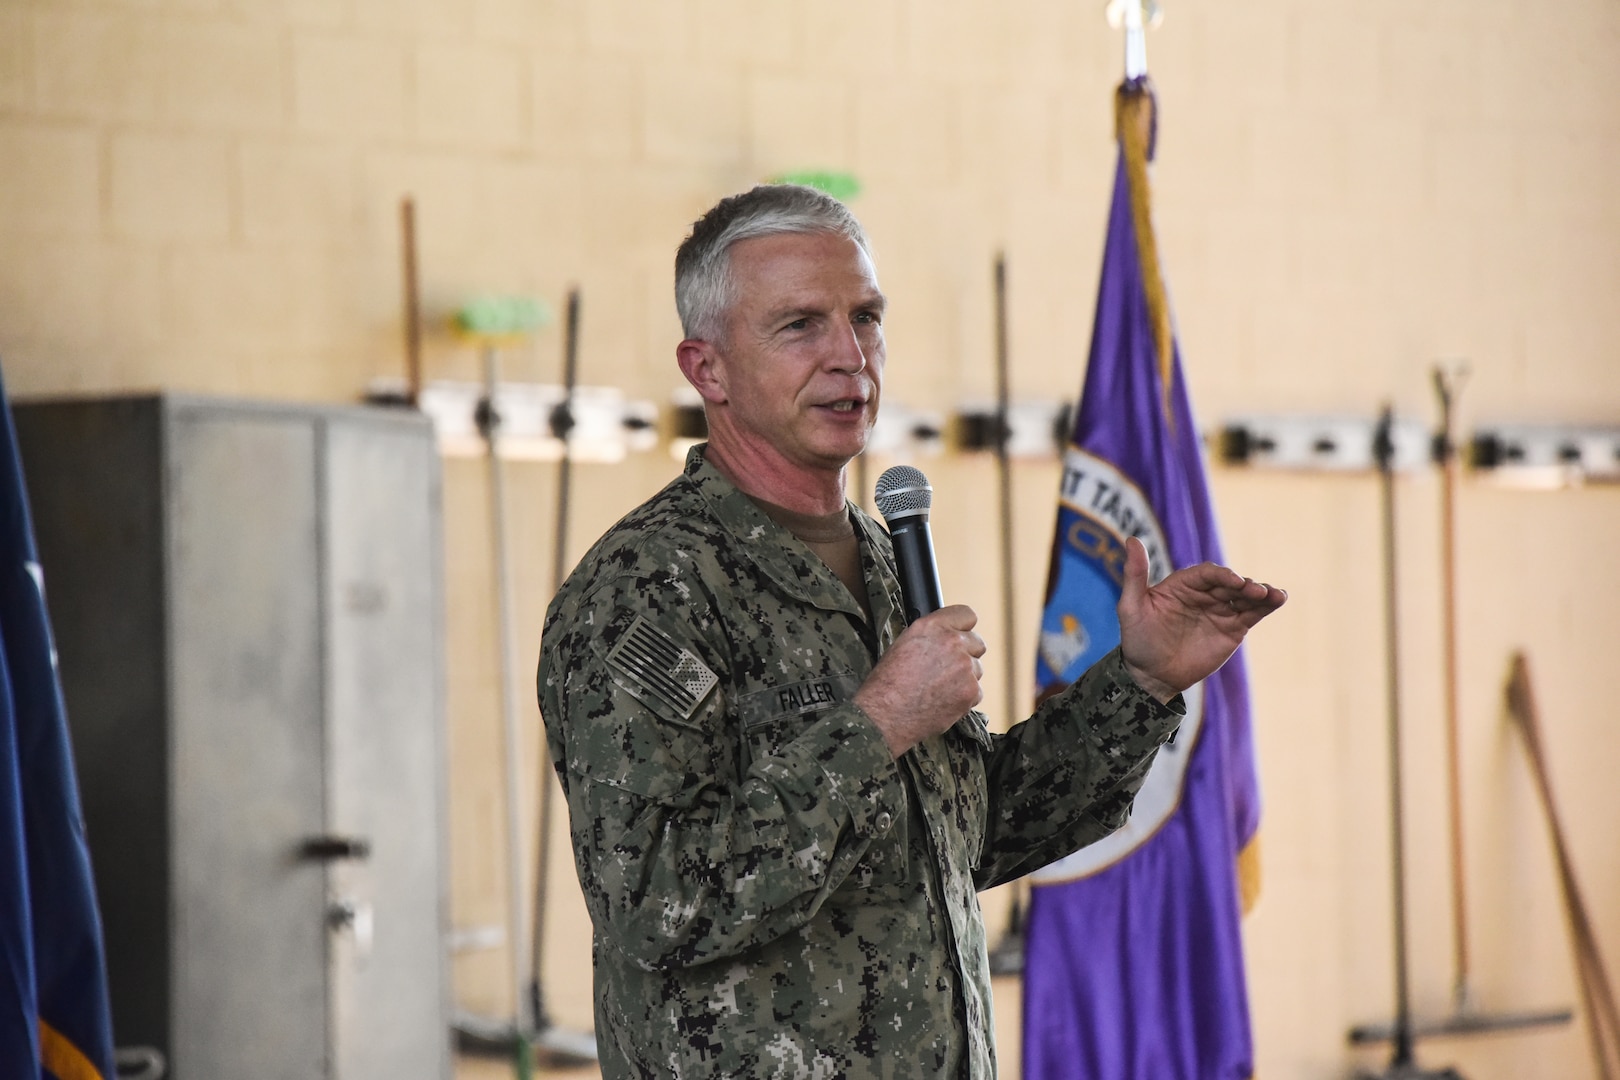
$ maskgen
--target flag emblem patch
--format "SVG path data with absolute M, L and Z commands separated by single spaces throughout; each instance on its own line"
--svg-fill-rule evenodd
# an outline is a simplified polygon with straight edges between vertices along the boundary
M 610 668 L 629 681 L 628 689 L 642 697 L 650 696 L 672 708 L 682 719 L 689 719 L 718 682 L 718 676 L 690 651 L 681 647 L 673 639 L 638 615 L 622 638 L 607 654 L 606 661 Z

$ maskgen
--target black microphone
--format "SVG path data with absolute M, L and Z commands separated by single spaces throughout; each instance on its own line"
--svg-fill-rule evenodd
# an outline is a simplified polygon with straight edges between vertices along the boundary
M 887 469 L 876 482 L 874 497 L 877 507 L 887 523 L 894 549 L 908 624 L 942 607 L 943 603 L 929 524 L 932 490 L 924 474 L 915 467 L 900 465 Z

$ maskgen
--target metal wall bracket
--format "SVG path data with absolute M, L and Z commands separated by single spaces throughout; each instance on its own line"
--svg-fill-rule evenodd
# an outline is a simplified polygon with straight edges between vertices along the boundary
M 573 461 L 584 463 L 615 463 L 633 452 L 654 449 L 659 442 L 657 405 L 650 401 L 631 400 L 615 387 L 576 386 L 571 403 L 561 385 L 506 382 L 499 384 L 493 402 L 488 402 L 481 382 L 441 380 L 426 383 L 419 392 L 417 407 L 432 420 L 441 452 L 448 457 L 473 457 L 488 454 L 485 426 L 493 421 L 502 458 L 517 460 L 558 461 L 563 455 L 562 434 L 566 433 Z M 386 388 L 372 392 L 371 400 L 389 400 Z
M 1522 425 L 1493 425 L 1477 428 L 1467 449 L 1467 462 L 1476 470 L 1486 472 L 1503 483 L 1536 487 L 1561 487 L 1584 482 L 1620 482 L 1620 428 Z
M 1008 433 L 1007 454 L 1011 459 L 1050 459 L 1059 455 L 1069 439 L 1072 413 L 1069 402 L 1049 400 L 1028 400 L 1009 403 L 1007 417 Z M 961 407 L 953 418 L 951 443 L 956 449 L 967 452 L 994 452 L 997 446 L 997 407 L 993 404 L 972 403 Z
M 1217 457 L 1226 464 L 1302 471 L 1369 472 L 1378 468 L 1375 452 L 1376 417 L 1333 416 L 1251 416 L 1229 419 L 1214 437 Z M 1426 465 L 1431 459 L 1431 435 L 1423 423 L 1396 417 L 1392 427 L 1393 456 L 1392 467 L 1397 471 L 1409 471 Z
M 923 456 L 938 456 L 945 448 L 946 418 L 940 413 L 912 408 L 899 403 L 884 403 L 872 429 L 867 448 L 868 452 L 904 458 Z

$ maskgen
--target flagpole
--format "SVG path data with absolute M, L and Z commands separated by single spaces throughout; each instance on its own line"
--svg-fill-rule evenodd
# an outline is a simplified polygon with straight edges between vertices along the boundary
M 1107 9 L 1107 18 L 1112 27 L 1124 30 L 1124 73 L 1127 81 L 1148 75 L 1147 64 L 1145 30 L 1150 27 L 1157 27 L 1162 20 L 1163 14 L 1158 0 L 1110 0 Z
M 1024 979 L 1023 1075 L 1033 1080 L 1069 1078 L 1084 1061 L 1097 1076 L 1147 1075 L 1165 1071 L 1153 1048 L 1172 1042 L 1199 1076 L 1248 1076 L 1254 1072 L 1254 1047 L 1240 926 L 1235 819 L 1249 825 L 1257 794 L 1246 683 L 1242 665 L 1229 666 L 1184 720 L 1176 746 L 1158 755 L 1146 783 L 1156 787 L 1153 808 L 1136 802 L 1134 826 L 1037 872 L 1030 892 Z M 1155 115 L 1142 37 L 1158 7 L 1118 0 L 1108 8 L 1111 23 L 1127 31 L 1125 80 L 1114 97 L 1118 149 L 1090 349 L 1067 452 L 1078 463 L 1061 484 L 1036 669 L 1041 693 L 1054 691 L 1118 641 L 1116 565 L 1109 558 L 1125 544 L 1125 530 L 1081 509 L 1096 502 L 1081 489 L 1087 482 L 1144 492 L 1134 520 L 1153 534 L 1161 556 L 1181 566 L 1221 557 L 1202 458 L 1185 396 L 1164 392 L 1178 382 L 1168 298 L 1153 240 L 1148 171 Z M 1113 932 L 1149 908 L 1164 915 L 1144 934 Z M 1209 932 L 1188 936 L 1177 929 L 1204 925 Z

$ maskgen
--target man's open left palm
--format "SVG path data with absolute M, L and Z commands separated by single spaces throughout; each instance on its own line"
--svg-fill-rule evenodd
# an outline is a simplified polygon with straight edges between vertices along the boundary
M 1122 655 L 1128 670 L 1143 688 L 1164 701 L 1211 674 L 1231 657 L 1250 628 L 1285 603 L 1286 591 L 1238 575 L 1234 570 L 1208 562 L 1176 571 L 1154 586 L 1148 586 L 1148 558 L 1142 544 L 1134 538 L 1127 540 L 1125 579 L 1118 607 Z

